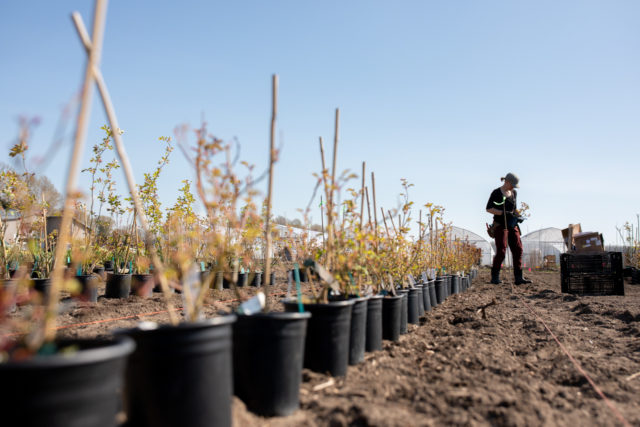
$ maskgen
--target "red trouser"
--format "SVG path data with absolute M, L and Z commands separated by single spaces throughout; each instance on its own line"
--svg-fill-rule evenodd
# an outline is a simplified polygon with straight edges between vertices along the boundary
M 499 270 L 505 258 L 507 246 L 507 242 L 513 257 L 513 267 L 516 269 L 522 269 L 522 260 L 523 248 L 520 236 L 519 227 L 508 231 L 501 227 L 497 227 L 495 234 L 496 254 L 493 261 L 493 268 Z

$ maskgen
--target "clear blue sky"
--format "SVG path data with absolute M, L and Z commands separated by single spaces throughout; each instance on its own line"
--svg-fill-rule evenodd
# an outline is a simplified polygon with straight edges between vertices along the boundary
M 415 184 L 411 195 L 416 204 L 432 202 L 446 206 L 446 219 L 482 235 L 490 217 L 484 210 L 490 191 L 500 184 L 499 178 L 511 170 L 521 177 L 519 200 L 530 204 L 532 217 L 524 225 L 523 232 L 580 221 L 585 230 L 602 231 L 608 243 L 616 243 L 615 228 L 639 214 L 640 104 L 640 2 L 634 1 L 306 1 L 112 1 L 109 5 L 102 64 L 138 181 L 159 157 L 157 138 L 185 123 L 196 127 L 204 115 L 212 132 L 224 139 L 238 138 L 242 146 L 242 157 L 262 168 L 267 163 L 271 75 L 276 72 L 280 77 L 278 139 L 283 151 L 275 176 L 274 213 L 296 217 L 296 209 L 306 206 L 315 181 L 311 173 L 320 169 L 317 137 L 332 141 L 334 108 L 342 109 L 338 168 L 359 171 L 363 160 L 375 172 L 379 205 L 395 207 L 402 177 Z M 78 93 L 86 59 L 70 19 L 70 12 L 79 10 L 89 28 L 92 21 L 93 1 L 8 1 L 0 2 L 0 149 L 6 151 L 16 137 L 18 115 L 39 116 L 42 121 L 32 138 L 32 154 L 42 153 L 50 144 L 63 106 Z M 192 172 L 177 149 L 161 181 L 161 198 L 166 206 L 173 202 L 181 180 L 192 177 Z M 45 172 L 61 191 L 64 187 L 70 147 L 70 135 Z M 107 120 L 96 100 L 86 150 L 100 138 L 99 127 Z

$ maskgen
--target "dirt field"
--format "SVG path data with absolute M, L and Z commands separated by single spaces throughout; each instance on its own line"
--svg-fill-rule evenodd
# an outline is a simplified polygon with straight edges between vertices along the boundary
M 425 316 L 420 325 L 409 325 L 409 332 L 396 343 L 384 342 L 384 350 L 366 354 L 365 362 L 350 368 L 345 378 L 337 379 L 305 370 L 301 394 L 301 409 L 289 417 L 266 419 L 250 414 L 237 398 L 234 404 L 235 426 L 326 426 L 354 425 L 365 426 L 493 425 L 506 426 L 541 425 L 605 426 L 622 425 L 532 313 L 526 307 L 524 301 L 543 319 L 630 424 L 640 426 L 640 374 L 640 341 L 640 286 L 625 284 L 626 296 L 586 297 L 561 294 L 559 273 L 531 273 L 532 285 L 516 287 L 514 293 L 509 282 L 499 286 L 488 285 L 488 272 L 482 272 L 468 292 L 453 296 Z M 167 321 L 166 313 L 152 314 L 166 309 L 161 296 L 146 300 L 134 296 L 123 302 L 100 298 L 96 305 L 87 307 L 69 305 L 60 319 L 61 326 L 76 325 L 60 330 L 60 336 L 85 337 L 109 334 L 112 329 L 132 326 L 140 320 Z M 233 301 L 208 306 L 208 313 L 231 309 Z M 236 298 L 232 291 L 218 292 L 217 297 L 226 300 Z M 272 288 L 276 292 L 284 292 L 286 286 L 281 283 Z M 485 308 L 485 318 L 478 309 L 495 300 L 495 304 Z M 137 317 L 104 322 L 100 320 L 136 316 Z M 244 288 L 242 292 L 252 294 L 256 288 Z M 277 301 L 282 295 L 277 293 L 270 300 Z M 173 300 L 180 305 L 180 296 L 176 295 Z

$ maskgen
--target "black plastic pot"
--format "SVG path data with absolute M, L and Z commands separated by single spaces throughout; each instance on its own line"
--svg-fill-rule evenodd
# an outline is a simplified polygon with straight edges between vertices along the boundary
M 243 287 L 247 286 L 248 282 L 248 273 L 239 273 L 238 275 L 238 279 L 237 286 L 239 287 Z
M 233 327 L 233 348 L 234 392 L 246 405 L 250 411 L 263 416 L 287 416 L 299 408 L 299 393 L 304 356 L 304 349 L 307 324 L 311 314 L 307 312 L 301 313 L 287 312 L 272 312 L 270 313 L 259 313 L 249 316 L 239 315 Z
M 396 296 L 385 296 L 382 300 L 382 335 L 383 339 L 394 341 L 399 341 L 401 321 L 401 316 L 403 296 L 401 294 Z
M 436 292 L 435 280 L 431 280 L 428 282 L 429 288 L 429 297 L 431 308 L 436 307 L 438 304 Z
M 50 291 L 51 283 L 51 279 L 49 278 L 40 279 L 38 278 L 34 278 L 33 280 L 32 278 L 34 290 L 36 290 L 44 299 L 48 298 Z
M 408 331 L 408 296 L 409 290 L 396 290 L 397 293 L 402 296 L 401 309 L 400 330 L 400 334 L 406 334 Z
M 427 312 L 431 310 L 431 301 L 429 289 L 430 285 L 430 282 L 428 282 L 423 284 L 422 291 L 422 297 L 424 309 L 424 312 Z
M 446 275 L 442 278 L 444 279 L 446 284 L 445 287 L 445 299 L 452 295 L 452 276 L 450 275 Z
M 451 286 L 451 290 L 452 294 L 457 294 L 461 292 L 461 286 L 460 288 L 461 281 L 461 277 L 457 275 L 455 275 L 451 277 L 452 284 Z
M 105 271 L 113 271 L 114 269 L 113 262 L 110 260 L 106 261 L 103 262 Z
M 232 325 L 236 317 L 232 315 L 218 317 L 195 323 L 183 323 L 176 326 L 166 325 L 146 330 L 137 328 L 118 332 L 134 338 L 137 348 L 129 359 L 126 371 L 125 404 L 129 426 L 144 427 L 193 426 L 231 426 L 231 408 L 233 383 L 232 354 Z
M 308 282 L 309 280 L 306 268 L 299 268 L 299 274 L 300 282 Z M 291 270 L 291 273 L 294 274 L 294 272 L 295 271 Z M 295 275 L 292 275 L 292 277 L 295 277 Z
M 423 316 L 425 311 L 424 306 L 424 298 L 423 296 L 424 288 L 422 284 L 415 285 L 415 288 L 418 289 L 418 317 Z
M 223 289 L 229 289 L 231 288 L 233 283 L 232 284 L 231 275 L 233 273 L 222 273 L 223 277 Z
M 305 343 L 304 367 L 316 372 L 327 373 L 333 376 L 344 376 L 347 370 L 349 355 L 349 343 L 352 308 L 355 301 L 351 300 L 330 302 L 326 304 L 304 304 L 304 309 L 313 315 L 308 322 L 307 333 Z M 284 300 L 283 304 L 287 312 L 298 312 L 298 303 L 294 300 Z
M 382 316 L 383 296 L 377 295 L 369 297 L 367 305 L 366 331 L 365 348 L 367 352 L 382 350 L 383 329 L 382 324 Z
M 106 280 L 106 276 L 105 269 L 104 267 L 94 267 L 93 272 L 95 274 L 99 276 L 102 280 Z
M 439 277 L 435 279 L 435 289 L 437 304 L 441 304 L 445 300 L 446 296 L 446 281 L 443 277 Z
M 208 280 L 210 275 L 211 275 L 211 271 L 209 270 L 202 270 L 204 271 L 200 271 L 200 283 L 203 284 Z
M 105 296 L 107 298 L 117 298 L 124 299 L 128 298 L 131 292 L 131 274 L 108 274 L 106 283 Z
M 0 400 L 2 409 L 2 426 L 90 427 L 115 426 L 117 414 L 121 405 L 121 392 L 126 359 L 136 346 L 127 336 L 106 340 L 102 339 L 57 341 L 58 348 L 73 346 L 78 350 L 70 353 L 39 356 L 18 362 L 0 363 Z
M 219 271 L 215 273 L 216 275 L 214 280 L 212 284 L 212 288 L 217 290 L 221 290 L 224 289 L 224 277 L 223 272 Z
M 349 365 L 355 365 L 363 361 L 365 352 L 367 325 L 367 316 L 368 298 L 353 298 L 354 304 L 352 310 L 350 335 L 349 354 Z
M 144 298 L 151 296 L 153 292 L 162 292 L 160 284 L 156 285 L 154 276 L 151 274 L 131 274 L 131 295 L 137 295 Z
M 261 287 L 262 285 L 262 272 L 255 272 L 251 281 L 251 286 L 256 287 Z
M 76 277 L 81 286 L 81 291 L 80 298 L 83 300 L 94 303 L 97 302 L 98 294 L 98 287 L 99 277 L 94 274 L 89 275 L 80 275 Z
M 419 323 L 419 299 L 421 299 L 420 292 L 417 288 L 409 288 L 407 294 L 408 298 L 407 303 L 408 307 L 407 312 L 407 322 L 413 324 Z

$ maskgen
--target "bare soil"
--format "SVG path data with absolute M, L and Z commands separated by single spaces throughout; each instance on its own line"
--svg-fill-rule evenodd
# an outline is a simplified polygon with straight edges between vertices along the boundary
M 560 276 L 558 272 L 533 272 L 528 275 L 535 283 L 512 288 L 510 276 L 503 285 L 488 285 L 488 273 L 482 270 L 472 288 L 463 294 L 455 295 L 423 317 L 419 325 L 409 325 L 409 332 L 394 343 L 385 341 L 381 351 L 366 354 L 365 362 L 350 368 L 343 379 L 304 370 L 300 410 L 287 417 L 266 419 L 250 414 L 239 399 L 234 400 L 234 421 L 236 426 L 373 426 L 490 425 L 507 426 L 544 425 L 607 426 L 622 424 L 527 307 L 525 301 L 541 317 L 629 423 L 640 427 L 640 286 L 625 284 L 626 296 L 579 296 L 560 293 Z M 68 303 L 59 318 L 61 337 L 88 337 L 108 335 L 115 329 L 131 327 L 141 320 L 167 322 L 166 304 L 157 293 L 150 300 L 133 296 L 126 300 L 109 300 L 101 297 L 97 304 Z M 208 315 L 231 310 L 238 296 L 232 290 L 211 291 L 212 299 L 206 309 Z M 276 306 L 287 290 L 283 275 L 271 289 L 270 301 Z M 246 297 L 255 293 L 257 288 L 244 288 L 239 291 Z M 181 295 L 174 295 L 173 300 L 177 307 L 181 307 Z M 480 308 L 495 301 L 485 309 Z

